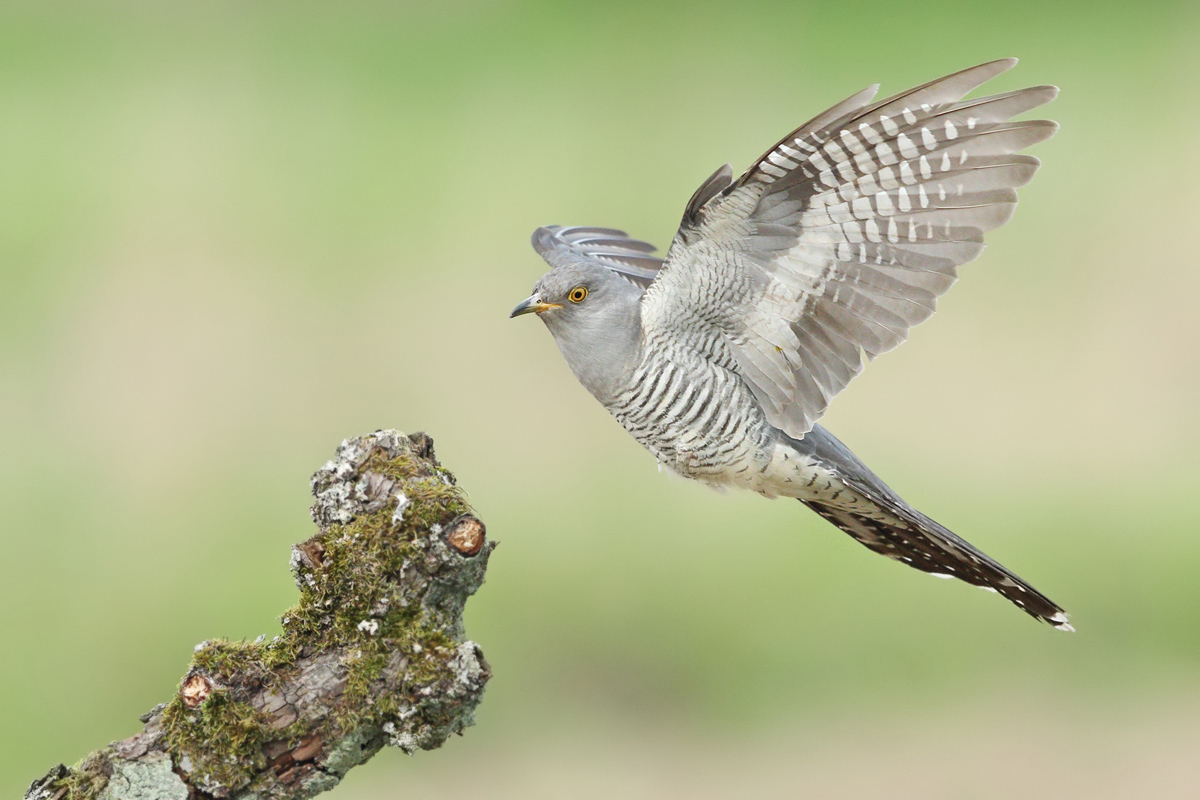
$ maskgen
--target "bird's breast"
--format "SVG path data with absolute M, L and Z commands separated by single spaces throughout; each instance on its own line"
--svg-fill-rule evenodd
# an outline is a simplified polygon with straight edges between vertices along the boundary
M 623 427 L 658 459 L 660 464 L 680 474 L 715 485 L 743 485 L 750 489 L 756 475 L 768 465 L 767 440 L 771 434 L 764 415 L 747 387 L 732 370 L 689 353 L 667 348 L 653 348 L 634 370 L 626 384 L 606 406 Z

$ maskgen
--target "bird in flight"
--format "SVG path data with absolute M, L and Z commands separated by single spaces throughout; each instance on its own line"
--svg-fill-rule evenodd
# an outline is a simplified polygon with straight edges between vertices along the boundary
M 772 497 L 794 497 L 866 547 L 924 572 L 960 580 L 1000 594 L 1030 615 L 1065 631 L 1073 630 L 1063 609 L 995 560 L 908 504 L 818 422 L 832 399 L 875 357 L 900 345 L 956 280 L 958 266 L 975 259 L 983 249 L 983 235 L 1010 219 L 1017 201 L 1016 188 L 1030 181 L 1040 161 L 1019 151 L 1049 138 L 1058 126 L 1047 120 L 1009 121 L 1013 117 L 1053 100 L 1058 89 L 1044 85 L 964 101 L 967 93 L 1016 64 L 1010 58 L 979 65 L 873 103 L 877 85 L 857 93 L 786 135 L 735 181 L 729 164 L 718 169 L 693 193 L 665 259 L 654 257 L 654 246 L 609 228 L 548 226 L 534 232 L 532 245 L 551 267 L 510 315 L 538 314 L 579 381 L 664 467 L 716 487 L 741 487 Z

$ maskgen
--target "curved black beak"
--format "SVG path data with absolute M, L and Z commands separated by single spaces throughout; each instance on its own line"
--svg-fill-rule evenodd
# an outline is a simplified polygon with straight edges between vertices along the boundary
M 514 308 L 510 315 L 510 319 L 522 315 L 530 313 L 536 313 L 540 314 L 544 311 L 555 308 L 563 308 L 560 304 L 540 302 L 536 294 L 524 300 Z

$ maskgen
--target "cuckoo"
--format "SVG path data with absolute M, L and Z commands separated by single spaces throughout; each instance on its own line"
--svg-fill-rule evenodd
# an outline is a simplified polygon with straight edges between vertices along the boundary
M 831 400 L 875 357 L 898 346 L 956 280 L 958 266 L 975 259 L 983 249 L 983 235 L 1010 219 L 1017 201 L 1016 188 L 1030 181 L 1040 161 L 1019 151 L 1049 138 L 1058 126 L 1046 120 L 1010 121 L 1057 96 L 1055 86 L 1039 86 L 967 100 L 970 91 L 1016 64 L 1010 59 L 985 63 L 873 103 L 877 85 L 855 94 L 783 137 L 735 181 L 729 164 L 718 169 L 693 193 L 665 258 L 654 257 L 655 247 L 610 228 L 548 226 L 534 232 L 532 245 L 551 267 L 511 316 L 535 313 L 543 320 L 578 380 L 665 468 L 716 487 L 743 487 L 768 497 L 794 497 L 867 548 L 930 574 L 960 580 L 1000 594 L 1030 615 L 1063 630 L 1073 630 L 1063 609 L 994 559 L 908 504 L 818 422 Z

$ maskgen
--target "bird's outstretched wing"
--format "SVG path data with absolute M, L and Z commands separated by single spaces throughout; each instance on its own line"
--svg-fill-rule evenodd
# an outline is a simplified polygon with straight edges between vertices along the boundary
M 649 334 L 654 328 L 707 341 L 717 331 L 729 344 L 741 373 L 763 406 L 771 423 L 797 439 L 809 431 L 828 405 L 870 359 L 901 344 L 911 328 L 933 314 L 936 301 L 956 280 L 956 267 L 977 257 L 983 248 L 982 235 L 1009 220 L 1017 200 L 1015 188 L 1030 181 L 1040 162 L 1016 152 L 1050 137 L 1058 126 L 1045 120 L 1009 122 L 1009 118 L 1053 100 L 1058 89 L 1045 85 L 963 102 L 966 93 L 1017 63 L 1011 59 L 979 65 L 872 104 L 876 86 L 856 94 L 794 131 L 769 150 L 735 183 L 727 166 L 715 173 L 692 198 L 662 270 L 643 298 L 642 318 Z
M 587 262 L 606 267 L 643 289 L 651 284 L 663 263 L 663 259 L 651 255 L 657 248 L 652 244 L 631 238 L 624 231 L 595 227 L 580 227 L 547 226 L 536 229 L 532 237 L 532 246 L 552 268 L 572 263 Z

